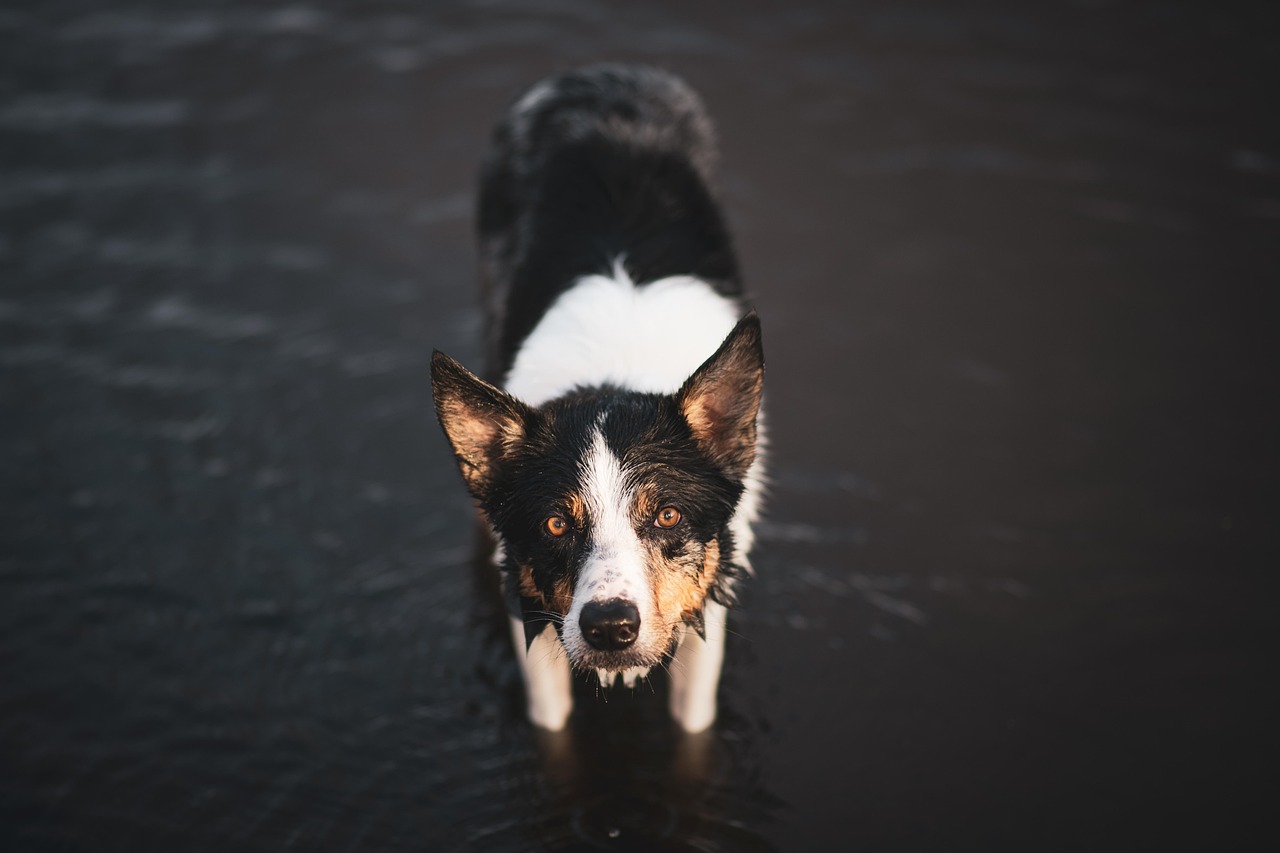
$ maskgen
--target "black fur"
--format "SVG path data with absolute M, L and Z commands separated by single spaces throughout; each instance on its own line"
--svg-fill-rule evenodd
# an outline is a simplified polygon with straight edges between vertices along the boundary
M 709 182 L 715 159 L 714 134 L 698 97 L 679 78 L 657 69 L 635 66 L 601 65 L 570 71 L 534 88 L 547 93 L 526 110 L 514 109 L 494 131 L 492 149 L 481 173 L 478 225 L 490 316 L 490 376 L 497 379 L 510 368 L 516 352 L 556 297 L 582 275 L 611 272 L 615 258 L 623 257 L 630 277 L 640 283 L 680 274 L 700 277 L 723 295 L 742 299 L 742 284 L 728 229 Z

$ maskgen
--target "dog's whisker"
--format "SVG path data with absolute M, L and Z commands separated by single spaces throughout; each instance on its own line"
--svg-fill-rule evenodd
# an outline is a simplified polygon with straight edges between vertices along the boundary
M 549 622 L 560 624 L 564 624 L 564 615 L 550 611 L 534 611 L 530 610 L 523 613 L 526 622 L 540 621 Z M 531 617 L 541 617 L 539 618 L 529 618 Z

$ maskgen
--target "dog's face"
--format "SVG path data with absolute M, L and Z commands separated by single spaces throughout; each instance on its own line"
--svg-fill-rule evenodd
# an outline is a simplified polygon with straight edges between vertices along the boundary
M 507 569 L 529 611 L 526 618 L 556 623 L 570 662 L 579 669 L 642 675 L 670 650 L 681 624 L 699 625 L 703 603 L 733 547 L 727 531 L 755 453 L 756 421 L 764 375 L 758 319 L 749 315 L 675 395 L 646 394 L 608 389 L 575 392 L 534 409 L 479 379 L 441 353 L 433 358 L 433 388 L 441 423 L 453 447 L 464 478 L 501 543 Z

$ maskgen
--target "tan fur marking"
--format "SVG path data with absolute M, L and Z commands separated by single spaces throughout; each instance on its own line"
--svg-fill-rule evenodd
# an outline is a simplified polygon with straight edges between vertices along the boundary
M 633 510 L 636 522 L 642 524 L 652 523 L 654 517 L 660 508 L 658 504 L 658 496 L 656 488 L 650 484 L 643 484 L 637 489 Z
M 683 413 L 695 437 L 703 441 L 712 434 L 714 426 L 718 417 L 718 413 L 711 411 L 702 398 L 693 398 L 686 401 L 683 408 Z
M 491 441 L 493 434 L 492 426 L 480 419 L 473 417 L 469 408 L 459 400 L 446 400 L 442 407 L 442 419 L 460 464 L 461 472 L 469 484 L 476 484 L 484 479 L 487 460 L 483 458 L 482 450 Z
M 532 568 L 526 564 L 519 567 L 519 589 L 522 596 L 539 600 L 545 605 L 545 598 L 535 585 L 532 574 Z
M 691 542 L 684 552 L 669 560 L 656 553 L 649 563 L 656 568 L 654 582 L 655 602 L 659 616 L 665 626 L 671 627 L 702 610 L 707 593 L 718 572 L 720 553 L 718 539 L 713 539 L 704 546 Z
M 574 527 L 579 530 L 585 529 L 587 521 L 586 514 L 586 505 L 584 500 L 581 495 L 574 493 L 569 496 L 568 503 L 568 511 L 574 523 Z
M 533 599 L 549 610 L 562 615 L 567 613 L 572 603 L 572 585 L 565 579 L 559 579 L 553 585 L 551 600 L 547 598 L 534 582 L 532 568 L 527 565 L 521 565 L 518 572 L 519 588 L 521 595 Z
M 703 584 L 704 592 L 713 584 L 718 574 L 720 559 L 720 548 L 718 539 L 714 538 L 707 544 L 704 554 L 703 577 Z
M 560 614 L 567 614 L 572 604 L 573 592 L 572 584 L 567 579 L 561 578 L 553 584 L 552 600 L 548 604 L 549 608 Z
M 460 464 L 460 470 L 468 484 L 475 488 L 481 487 L 487 479 L 492 461 L 491 455 L 495 449 L 500 449 L 500 454 L 505 455 L 520 441 L 523 435 L 520 425 L 507 417 L 494 420 L 476 415 L 475 411 L 460 400 L 450 399 L 442 403 L 442 421 Z

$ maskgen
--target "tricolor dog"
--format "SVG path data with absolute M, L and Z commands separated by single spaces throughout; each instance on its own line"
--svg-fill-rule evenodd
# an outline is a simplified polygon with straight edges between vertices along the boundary
M 490 339 L 486 382 L 441 352 L 433 355 L 432 379 L 437 411 L 465 482 L 496 540 L 495 559 L 510 608 L 513 638 L 523 672 L 530 720 L 547 730 L 563 729 L 572 710 L 572 674 L 594 672 L 605 687 L 619 679 L 629 687 L 661 665 L 670 672 L 669 711 L 684 731 L 701 732 L 713 723 L 725 641 L 726 612 L 746 565 L 762 491 L 758 420 L 763 380 L 760 322 L 747 308 L 726 221 L 709 185 L 716 154 L 712 128 L 698 97 L 676 76 L 651 68 L 603 64 L 568 72 L 537 83 L 517 100 L 498 127 L 481 175 L 478 226 Z

